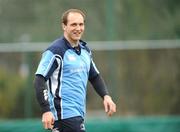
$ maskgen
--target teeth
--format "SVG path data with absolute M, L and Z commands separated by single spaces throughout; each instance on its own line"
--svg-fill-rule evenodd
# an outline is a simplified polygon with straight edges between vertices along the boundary
M 73 34 L 79 35 L 81 33 L 75 33 Z

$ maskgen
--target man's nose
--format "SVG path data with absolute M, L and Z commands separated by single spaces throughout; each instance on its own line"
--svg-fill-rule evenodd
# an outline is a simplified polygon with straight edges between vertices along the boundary
M 76 30 L 80 30 L 81 28 L 80 24 L 79 26 L 78 24 L 76 27 Z

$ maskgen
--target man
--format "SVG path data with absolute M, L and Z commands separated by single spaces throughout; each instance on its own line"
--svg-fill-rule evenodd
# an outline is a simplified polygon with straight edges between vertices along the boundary
M 95 65 L 92 59 L 91 51 L 87 46 L 85 42 L 81 40 L 85 27 L 84 23 L 85 21 L 85 17 L 84 13 L 80 10 L 76 9 L 68 9 L 62 16 L 62 28 L 64 32 L 63 37 L 60 38 L 54 41 L 51 46 L 48 47 L 43 54 L 39 65 L 36 74 L 34 84 L 36 91 L 37 99 L 42 109 L 43 114 L 42 117 L 42 121 L 46 129 L 52 129 L 61 132 L 85 132 L 84 123 L 85 108 L 86 98 L 86 89 L 87 81 L 89 80 L 95 89 L 98 94 L 103 98 L 103 103 L 105 108 L 105 112 L 110 116 L 116 111 L 116 106 L 109 95 L 106 86 Z

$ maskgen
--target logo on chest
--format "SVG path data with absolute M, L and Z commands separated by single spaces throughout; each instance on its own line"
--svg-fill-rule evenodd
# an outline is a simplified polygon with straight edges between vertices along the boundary
M 67 57 L 69 61 L 76 61 L 76 57 L 73 55 L 68 55 L 68 57 Z

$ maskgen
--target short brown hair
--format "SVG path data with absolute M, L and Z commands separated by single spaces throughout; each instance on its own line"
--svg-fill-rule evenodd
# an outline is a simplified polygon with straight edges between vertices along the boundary
M 82 15 L 84 19 L 84 23 L 85 21 L 85 17 L 86 17 L 83 11 L 82 11 L 78 9 L 70 9 L 66 11 L 62 14 L 61 21 L 63 24 L 67 25 L 67 21 L 69 20 L 67 20 L 69 13 L 73 12 L 78 13 Z

